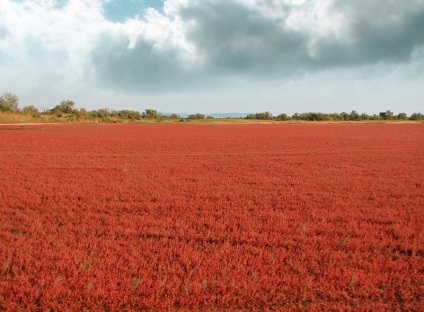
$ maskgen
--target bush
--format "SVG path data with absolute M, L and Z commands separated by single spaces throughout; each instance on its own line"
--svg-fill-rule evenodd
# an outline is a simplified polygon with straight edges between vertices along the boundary
M 33 117 L 38 117 L 40 114 L 39 110 L 35 107 L 31 105 L 30 106 L 26 106 L 22 109 L 22 113 L 26 115 L 29 115 Z
M 361 119 L 361 115 L 355 111 L 353 109 L 349 115 L 349 120 L 354 121 L 362 120 Z
M 333 113 L 328 116 L 332 119 L 330 120 L 339 121 L 344 120 L 344 118 L 338 113 Z
M 140 112 L 132 110 L 123 110 L 116 112 L 116 116 L 122 119 L 128 119 L 137 120 L 141 120 L 142 118 L 142 114 L 140 114 Z
M 160 118 L 160 114 L 155 110 L 151 109 L 146 109 L 142 114 L 142 118 L 153 119 L 158 119 Z
M 246 119 L 250 119 L 267 120 L 272 120 L 273 118 L 272 113 L 271 113 L 267 111 L 265 112 L 253 114 L 250 114 L 246 116 Z
M 290 116 L 286 115 L 288 114 L 283 113 L 279 115 L 275 118 L 278 120 L 282 121 L 286 121 L 291 119 Z
M 111 116 L 111 113 L 109 109 L 100 109 L 98 110 L 94 110 L 89 112 L 90 117 L 93 118 L 106 118 Z
M 170 119 L 180 119 L 181 117 L 177 114 L 174 113 L 168 116 Z
M 412 120 L 424 120 L 424 115 L 420 113 L 413 113 L 410 117 L 409 119 Z
M 189 119 L 204 119 L 207 117 L 203 114 L 196 113 L 196 114 L 189 115 L 188 118 Z
M 65 114 L 69 114 L 73 113 L 74 109 L 73 108 L 75 104 L 73 101 L 69 100 L 62 100 L 59 105 L 55 106 L 54 108 L 50 110 L 50 114 L 55 115 L 59 117 L 63 116 Z
M 406 113 L 400 113 L 397 115 L 397 119 L 400 120 L 407 120 L 408 118 Z

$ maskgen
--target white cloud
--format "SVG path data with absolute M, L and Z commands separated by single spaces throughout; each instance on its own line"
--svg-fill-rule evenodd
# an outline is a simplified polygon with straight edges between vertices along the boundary
M 18 78 L 22 75 L 32 76 L 33 80 L 27 82 L 31 84 L 47 80 L 51 83 L 63 80 L 67 82 L 74 81 L 82 78 L 86 61 L 91 53 L 92 43 L 99 30 L 104 27 L 105 22 L 101 13 L 101 5 L 96 1 L 82 1 L 72 0 L 61 9 L 57 9 L 54 1 L 25 1 L 17 2 L 1 0 L 0 6 L 2 10 L 0 16 L 6 26 L 6 36 L 1 40 L 0 51 L 9 59 L 14 61 L 12 66 L 8 63 L 2 65 L 9 69 Z
M 206 0 L 199 1 L 179 0 L 166 0 L 162 12 L 151 8 L 142 16 L 127 19 L 119 24 L 106 20 L 103 4 L 112 0 L 68 0 L 64 6 L 53 0 L 0 0 L 0 84 L 8 91 L 29 93 L 44 91 L 59 94 L 64 91 L 74 94 L 96 93 L 101 87 L 149 95 L 163 93 L 223 90 L 234 87 L 236 91 L 261 81 L 272 81 L 272 84 L 283 85 L 289 81 L 317 81 L 308 77 L 326 75 L 328 83 L 341 77 L 347 82 L 351 71 L 364 73 L 363 81 L 382 75 L 373 68 L 384 68 L 385 75 L 395 76 L 394 80 L 422 78 L 424 39 L 421 31 L 424 27 L 424 1 L 412 0 L 407 2 L 380 0 L 361 0 L 353 1 L 331 0 Z
M 142 87 L 156 78 L 156 86 L 160 85 L 161 81 L 166 80 L 165 89 L 172 88 L 173 82 L 180 82 L 180 78 L 197 80 L 207 77 L 224 78 L 235 75 L 249 79 L 259 77 L 289 77 L 297 72 L 325 70 L 335 67 L 347 68 L 382 62 L 409 62 L 412 53 L 424 42 L 421 36 L 411 36 L 409 33 L 424 23 L 418 12 L 424 13 L 424 6 L 415 1 L 413 9 L 405 7 L 397 2 L 383 3 L 379 0 L 350 3 L 334 0 L 311 1 L 207 0 L 200 2 L 181 0 L 168 0 L 165 5 L 163 14 L 153 10 L 148 11 L 143 20 L 129 21 L 122 27 L 126 28 L 133 24 L 137 25 L 139 32 L 132 32 L 130 39 L 130 47 L 139 51 L 122 50 L 123 38 L 116 39 L 116 46 L 101 39 L 95 49 L 102 52 L 94 54 L 97 59 L 94 67 L 109 86 L 114 83 L 109 79 L 115 76 L 120 84 L 124 75 L 129 81 L 125 82 L 131 87 Z M 148 71 L 155 71 L 155 65 L 158 73 L 146 80 Z M 157 65 L 147 64 L 142 59 L 153 59 Z M 113 57 L 109 59 L 105 49 L 111 49 Z M 171 57 L 174 53 L 172 65 L 165 58 Z M 367 8 L 366 12 L 361 9 L 362 4 Z M 168 72 L 164 66 L 171 66 Z M 386 7 L 382 13 L 380 6 Z M 141 62 L 136 62 L 137 54 Z M 121 51 L 120 55 L 116 54 L 117 49 Z M 386 20 L 387 12 L 391 18 Z M 151 89 L 151 82 L 146 85 Z

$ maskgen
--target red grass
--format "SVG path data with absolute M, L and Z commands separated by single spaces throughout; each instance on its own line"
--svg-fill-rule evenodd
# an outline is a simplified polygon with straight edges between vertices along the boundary
M 423 310 L 424 276 L 424 125 L 196 125 L 51 125 L 26 127 L 0 126 L 0 310 L 97 310 L 190 309 L 205 308 L 261 310 L 275 309 L 336 310 L 356 309 L 371 310 Z

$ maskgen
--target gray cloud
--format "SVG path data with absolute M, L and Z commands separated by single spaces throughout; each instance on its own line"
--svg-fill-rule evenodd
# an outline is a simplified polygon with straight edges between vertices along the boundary
M 221 75 L 212 69 L 206 69 L 202 66 L 186 66 L 182 53 L 179 49 L 160 49 L 156 47 L 154 42 L 138 38 L 137 42 L 133 47 L 129 48 L 130 42 L 126 36 L 114 36 L 105 32 L 98 41 L 95 49 L 92 54 L 91 65 L 94 69 L 95 80 L 101 85 L 113 88 L 136 90 L 147 94 L 165 90 L 170 91 L 180 91 L 189 90 L 193 91 L 193 88 L 200 91 L 212 87 L 225 87 L 224 79 L 220 81 L 216 81 L 216 77 Z
M 123 35 L 112 35 L 105 32 L 97 42 L 97 46 L 92 55 L 92 61 L 96 72 L 96 76 L 101 77 L 101 81 L 107 84 L 115 84 L 121 87 L 138 88 L 157 89 L 159 80 L 162 86 L 171 85 L 175 85 L 179 83 L 175 76 L 183 77 L 186 75 L 176 60 L 176 58 L 171 51 L 160 51 L 154 47 L 154 42 L 149 42 L 140 37 L 134 47 L 128 48 L 130 43 L 129 39 Z
M 340 13 L 344 14 L 348 24 L 348 33 L 346 34 L 352 43 L 351 45 L 343 46 L 340 66 L 343 62 L 357 64 L 364 64 L 380 62 L 405 62 L 409 61 L 412 53 L 416 48 L 424 43 L 424 2 L 420 0 L 414 0 L 406 2 L 393 0 L 375 0 L 371 1 L 367 0 L 347 1 L 337 0 L 334 4 L 334 9 Z
M 294 31 L 282 26 L 273 19 L 266 17 L 258 11 L 247 7 L 237 2 L 227 1 L 220 1 L 212 3 L 196 3 L 184 9 L 180 12 L 182 19 L 189 22 L 186 35 L 189 41 L 194 43 L 201 55 L 208 60 L 211 66 L 216 66 L 225 72 L 234 73 L 265 71 L 272 71 L 276 66 L 292 70 L 292 64 L 308 62 L 308 57 L 305 45 L 308 39 L 307 35 Z
M 290 69 L 291 67 L 320 68 L 338 67 L 367 64 L 385 61 L 392 62 L 404 62 L 409 60 L 412 53 L 417 46 L 424 44 L 424 2 L 420 1 L 405 2 L 381 0 L 369 0 L 349 1 L 337 0 L 330 8 L 334 15 L 339 14 L 343 15 L 346 26 L 345 40 L 338 39 L 330 34 L 319 36 L 313 33 L 296 31 L 286 26 L 282 21 L 290 16 L 290 7 L 285 8 L 289 12 L 278 20 L 263 15 L 258 11 L 236 2 L 226 1 L 203 4 L 194 4 L 182 10 L 181 17 L 185 20 L 194 21 L 193 26 L 188 29 L 187 36 L 213 64 L 232 70 L 247 70 L 258 67 L 271 68 L 278 70 Z M 313 39 L 317 54 L 313 58 L 308 51 L 308 46 Z
M 264 13 L 274 10 L 272 1 L 261 1 L 261 7 L 248 6 L 237 1 L 221 0 L 219 1 L 193 1 L 185 5 L 179 5 L 173 16 L 167 16 L 171 19 L 180 18 L 185 39 L 195 47 L 197 56 L 202 59 L 201 64 L 195 61 L 187 66 L 181 47 L 170 45 L 164 48 L 158 48 L 153 40 L 139 36 L 134 47 L 128 49 L 129 39 L 125 34 L 113 36 L 106 33 L 97 43 L 92 54 L 94 70 L 101 83 L 117 87 L 141 88 L 146 90 L 159 89 L 183 89 L 187 85 L 203 85 L 236 76 L 247 79 L 286 78 L 296 73 L 387 63 L 402 63 L 409 62 L 414 51 L 424 44 L 424 2 L 420 0 L 413 0 L 406 2 L 391 0 L 362 0 L 352 1 L 334 0 L 327 9 L 328 16 L 343 16 L 341 32 L 337 37 L 332 31 L 319 32 L 309 28 L 297 29 L 287 24 L 294 11 L 304 9 L 307 13 L 314 9 L 314 1 L 309 1 L 300 7 L 284 5 L 279 16 Z

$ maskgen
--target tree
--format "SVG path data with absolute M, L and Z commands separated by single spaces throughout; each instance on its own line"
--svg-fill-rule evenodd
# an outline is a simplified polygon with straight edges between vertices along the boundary
M 75 104 L 72 100 L 62 100 L 60 104 L 61 110 L 66 114 L 71 114 L 73 110 L 73 108 Z
M 355 121 L 360 120 L 361 120 L 361 116 L 357 112 L 353 110 L 349 115 L 349 120 Z
M 331 120 L 338 121 L 345 119 L 338 113 L 331 113 L 329 116 Z
M 378 114 L 374 114 L 371 116 L 369 116 L 369 119 L 372 120 L 381 120 L 381 116 Z
M 343 112 L 341 114 L 340 112 L 340 116 L 344 119 L 342 120 L 349 120 L 350 116 L 348 113 L 344 112 Z
M 111 111 L 107 108 L 103 108 L 105 109 L 101 109 L 90 111 L 89 114 L 91 118 L 101 118 L 105 119 L 106 118 L 110 118 L 111 116 Z
M 273 119 L 272 114 L 270 112 L 267 111 L 265 112 L 253 114 L 250 114 L 246 116 L 246 119 L 254 119 L 265 120 L 269 120 Z
M 180 119 L 181 118 L 180 115 L 179 115 L 175 113 L 171 113 L 173 114 L 169 115 L 169 118 L 172 119 Z
M 397 115 L 397 119 L 400 120 L 404 120 L 408 119 L 407 115 L 405 114 L 407 113 L 400 113 Z
M 296 114 L 293 114 L 291 118 L 295 120 L 300 120 L 301 119 L 301 115 L 300 117 L 299 113 L 294 113 Z
M 301 120 L 310 121 L 318 121 L 331 120 L 331 117 L 328 115 L 320 113 L 310 112 L 308 113 L 303 113 L 299 115 L 299 119 Z
M 282 121 L 286 121 L 290 119 L 290 115 L 289 117 L 286 113 L 281 113 L 283 114 L 279 114 L 276 118 L 278 120 Z
M 387 120 L 393 120 L 393 112 L 392 112 L 389 110 L 385 111 L 387 112 L 381 112 L 380 115 L 382 119 Z
M 256 115 L 256 119 L 265 120 L 269 120 L 273 119 L 272 113 L 271 113 L 267 111 L 266 112 L 258 113 Z
M 35 106 L 29 105 L 30 106 L 26 106 L 22 109 L 22 113 L 26 115 L 30 115 L 34 117 L 39 116 L 39 111 Z
M 73 112 L 73 108 L 75 104 L 72 100 L 62 100 L 59 105 L 55 106 L 51 111 L 51 113 L 56 115 L 60 116 L 63 114 L 70 114 Z
M 12 93 L 6 92 L 0 98 L 0 111 L 5 111 L 18 112 L 19 100 L 18 96 Z
M 188 119 L 204 119 L 207 117 L 203 114 L 197 113 L 196 114 L 192 114 L 188 116 Z
M 79 109 L 73 109 L 72 114 L 72 116 L 76 117 L 77 119 L 84 118 L 88 118 L 89 116 L 89 112 L 84 108 L 80 108 L 82 109 L 77 110 Z
M 132 110 L 123 110 L 116 112 L 116 114 L 119 118 L 123 119 L 127 119 L 140 120 L 142 119 L 142 114 L 141 116 L 140 112 Z
M 410 117 L 409 119 L 412 120 L 422 120 L 424 119 L 424 115 L 420 113 L 413 113 Z
M 144 118 L 153 119 L 160 119 L 160 115 L 156 110 L 150 109 L 146 109 L 142 114 L 143 119 Z
M 371 117 L 365 113 L 362 113 L 360 116 L 361 120 L 369 120 Z

